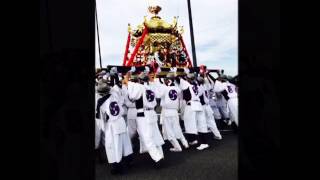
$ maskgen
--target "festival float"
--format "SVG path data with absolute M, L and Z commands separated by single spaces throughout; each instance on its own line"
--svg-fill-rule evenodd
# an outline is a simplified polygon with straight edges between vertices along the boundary
M 153 77 L 164 77 L 173 67 L 177 69 L 177 75 L 183 73 L 185 68 L 188 68 L 191 73 L 196 72 L 205 71 L 214 72 L 220 75 L 223 70 L 213 69 L 206 69 L 206 66 L 202 65 L 198 67 L 194 67 L 185 44 L 183 37 L 184 30 L 183 27 L 178 25 L 178 17 L 173 17 L 172 22 L 170 23 L 164 20 L 158 15 L 162 8 L 158 5 L 153 4 L 148 7 L 148 12 L 152 15 L 149 20 L 146 15 L 143 22 L 133 29 L 129 23 L 128 26 L 128 34 L 124 52 L 122 66 L 108 65 L 107 68 L 101 68 L 97 71 L 105 70 L 108 71 L 113 67 L 117 67 L 117 72 L 124 74 L 131 69 L 132 65 L 136 67 L 137 72 L 141 72 L 148 66 Z

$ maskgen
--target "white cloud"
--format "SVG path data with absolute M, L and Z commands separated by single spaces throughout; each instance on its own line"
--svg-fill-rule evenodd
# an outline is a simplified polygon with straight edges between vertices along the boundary
M 204 64 L 211 68 L 223 68 L 227 74 L 233 75 L 237 74 L 238 64 L 237 50 L 238 46 L 238 9 L 238 0 L 199 0 L 191 2 L 196 50 L 198 65 Z M 145 0 L 97 0 L 98 15 L 100 35 L 101 51 L 103 66 L 110 64 L 120 65 L 122 62 L 127 36 L 127 24 L 129 23 L 134 27 L 143 22 L 143 16 L 148 15 L 147 6 L 149 1 Z M 174 16 L 179 16 L 178 24 L 185 27 L 184 39 L 189 53 L 192 58 L 188 17 L 187 0 L 159 0 L 162 6 L 162 10 L 159 14 L 165 21 L 172 22 Z M 97 57 L 96 66 L 99 67 L 99 60 Z

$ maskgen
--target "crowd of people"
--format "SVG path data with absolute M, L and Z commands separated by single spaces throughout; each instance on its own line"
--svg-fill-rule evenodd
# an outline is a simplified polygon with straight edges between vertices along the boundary
M 185 67 L 183 75 L 177 75 L 177 68 L 172 68 L 164 78 L 150 78 L 150 69 L 146 66 L 142 72 L 138 72 L 134 66 L 125 74 L 118 73 L 117 68 L 113 67 L 108 72 L 102 71 L 97 74 L 96 84 L 95 147 L 100 154 L 104 155 L 111 166 L 111 173 L 114 174 L 122 173 L 124 168 L 129 166 L 132 162 L 133 146 L 132 140 L 138 137 L 139 141 L 140 153 L 148 153 L 154 162 L 155 167 L 160 167 L 164 159 L 164 155 L 162 147 L 167 139 L 172 146 L 169 151 L 177 153 L 185 149 L 195 147 L 200 151 L 209 148 L 207 133 L 212 133 L 217 140 L 221 140 L 222 136 L 217 127 L 216 120 L 222 121 L 229 125 L 234 122 L 238 127 L 238 98 L 236 85 L 229 82 L 225 76 L 220 76 L 216 79 L 207 72 L 191 73 L 189 69 Z M 162 112 L 157 114 L 156 109 L 160 105 Z M 183 123 L 183 129 L 181 128 L 180 119 Z

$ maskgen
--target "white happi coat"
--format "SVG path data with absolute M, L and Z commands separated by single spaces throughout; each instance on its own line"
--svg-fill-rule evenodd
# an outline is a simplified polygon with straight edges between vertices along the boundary
M 179 102 L 180 116 L 181 120 L 183 120 L 184 116 L 184 112 L 186 104 L 186 102 L 187 101 L 183 100 L 183 94 L 181 93 L 179 98 Z
M 122 106 L 124 104 L 125 98 L 124 94 L 126 94 L 126 90 L 122 90 L 124 89 L 119 87 L 119 86 L 116 85 L 112 87 L 110 91 L 111 94 L 117 98 L 117 102 Z M 122 115 L 124 112 L 122 108 L 122 110 Z
M 204 103 L 206 103 L 203 106 L 205 113 L 207 125 L 210 131 L 211 131 L 215 134 L 213 135 L 220 137 L 221 135 L 217 127 L 215 120 L 213 111 L 210 105 L 209 104 L 209 98 L 210 90 L 213 89 L 213 84 L 210 84 L 207 78 L 206 77 L 203 85 L 200 85 L 200 87 L 204 93 L 203 94 Z
M 220 92 L 215 92 L 216 97 L 216 101 L 217 107 L 223 118 L 227 119 L 231 116 L 228 114 L 230 114 L 227 101 L 224 97 Z
M 163 84 L 162 84 L 158 86 L 159 90 L 159 96 L 161 99 L 162 112 L 161 110 L 162 126 L 163 138 L 168 140 L 179 139 L 184 138 L 179 121 L 179 117 L 178 110 L 180 105 L 181 91 L 179 87 L 175 86 L 167 86 Z
M 95 118 L 95 148 L 96 150 L 99 146 L 101 138 L 101 134 L 104 133 L 104 123 L 102 119 Z M 101 94 L 100 96 L 97 92 L 95 95 L 95 111 L 96 113 L 97 103 L 98 99 L 101 98 Z
M 144 113 L 144 117 L 137 116 L 136 120 L 137 124 L 137 129 L 140 139 L 140 154 L 147 151 L 150 155 L 152 159 L 156 162 L 163 158 L 163 152 L 161 147 L 164 143 L 164 141 L 159 130 L 157 122 L 157 116 L 154 110 L 156 103 L 155 91 L 150 85 L 149 87 L 141 84 L 132 82 L 128 82 L 128 95 L 131 100 L 139 100 L 141 97 L 143 100 L 143 108 L 137 109 L 137 113 Z M 153 110 L 146 110 L 151 109 Z
M 226 90 L 227 94 L 227 96 L 230 98 L 227 100 L 227 104 L 230 112 L 231 120 L 234 121 L 238 126 L 238 94 L 237 94 L 235 85 L 232 84 L 228 82 L 223 82 L 223 83 L 217 80 L 216 81 L 214 87 L 214 91 L 220 93 L 225 90 Z
M 128 92 L 128 87 L 126 86 L 122 86 L 125 88 L 124 101 L 124 106 L 126 110 L 126 120 L 128 131 L 130 138 L 133 138 L 134 136 L 137 132 L 137 123 L 136 125 L 137 112 L 136 108 L 135 103 L 134 101 L 129 99 Z
M 104 121 L 105 125 L 104 131 L 105 133 L 105 146 L 107 157 L 109 163 L 119 163 L 123 156 L 127 156 L 133 153 L 130 139 L 127 131 L 125 122 L 122 116 L 123 111 L 122 106 L 119 102 L 119 97 L 116 91 L 110 90 L 111 96 L 101 105 L 100 110 L 100 118 Z
M 208 79 L 206 77 L 204 83 L 204 84 L 200 86 L 203 89 L 204 93 L 203 95 L 204 99 L 205 105 L 203 105 L 204 110 L 206 115 L 207 121 L 208 123 L 208 118 L 214 120 L 214 118 L 213 114 L 214 114 L 213 110 L 210 105 L 210 99 L 212 99 L 212 94 L 211 96 L 213 89 L 213 84 L 209 83 Z
M 189 89 L 189 90 L 191 94 L 191 100 L 185 103 L 190 103 L 190 105 L 186 105 L 184 109 L 184 119 L 183 117 L 185 128 L 185 132 L 189 134 L 197 134 L 198 132 L 205 133 L 207 132 L 207 127 L 206 123 L 205 116 L 202 105 L 201 105 L 199 97 L 203 92 L 199 91 L 199 89 L 197 85 L 192 85 L 188 82 L 183 79 L 180 79 L 180 83 L 179 86 L 181 90 L 185 90 Z
M 137 132 L 137 125 L 136 121 L 137 117 L 137 110 L 134 101 L 130 100 L 128 94 L 127 94 L 125 98 L 125 105 L 127 108 L 127 122 L 128 132 L 130 136 L 130 138 L 134 137 L 134 136 Z
M 150 123 L 152 130 L 152 135 L 156 145 L 162 150 L 162 148 L 161 146 L 165 143 L 164 142 L 163 138 L 159 129 L 158 122 L 158 117 L 155 110 L 156 104 L 157 106 L 156 98 L 159 98 L 159 90 L 156 84 L 152 82 L 148 83 L 150 84 L 144 84 L 145 90 L 143 96 L 144 111 L 145 117 L 149 120 L 146 120 Z M 147 150 L 146 144 L 142 141 L 139 141 L 143 143 L 139 144 L 141 145 L 140 152 L 146 152 Z
M 126 105 L 126 97 L 128 96 L 127 87 L 125 84 L 123 84 L 121 89 L 120 90 L 120 94 L 119 92 L 120 96 L 120 100 L 123 108 L 123 116 L 126 117 L 128 112 L 128 107 Z M 125 119 L 126 121 L 126 118 Z
M 213 90 L 213 88 L 210 92 L 209 90 L 209 104 L 211 108 L 213 111 L 214 118 L 218 120 L 222 118 L 222 117 L 217 105 L 216 93 Z

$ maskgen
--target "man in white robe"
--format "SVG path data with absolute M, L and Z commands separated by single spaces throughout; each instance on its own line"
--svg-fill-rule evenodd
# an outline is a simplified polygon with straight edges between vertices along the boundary
M 132 154 L 132 147 L 130 139 L 127 131 L 125 122 L 122 116 L 123 110 L 121 104 L 119 104 L 119 96 L 116 89 L 111 88 L 107 83 L 98 83 L 97 91 L 104 95 L 98 100 L 97 104 L 97 108 L 99 111 L 99 118 L 104 121 L 104 131 L 105 135 L 104 142 L 108 163 L 112 165 L 111 173 L 114 174 L 122 173 L 122 164 L 121 162 L 123 158 L 128 157 Z
M 204 78 L 200 76 L 198 78 L 199 88 L 204 92 L 200 98 L 203 108 L 205 112 L 207 125 L 209 130 L 214 134 L 214 138 L 220 140 L 222 139 L 222 137 L 217 127 L 213 114 L 213 112 L 210 106 L 209 105 L 209 92 L 211 88 L 212 90 L 212 85 L 211 85 L 206 77 Z
M 137 117 L 137 110 L 135 105 L 135 101 L 129 98 L 128 91 L 128 86 L 126 81 L 124 85 L 123 85 L 126 90 L 126 93 L 124 97 L 124 104 L 127 110 L 127 112 L 126 121 L 129 135 L 131 139 L 135 137 L 137 133 L 137 125 L 136 121 Z M 133 82 L 138 82 L 138 80 L 137 76 L 131 75 L 129 80 Z M 127 81 L 128 79 L 124 80 Z
M 97 154 L 99 161 L 99 162 L 103 164 L 107 162 L 107 159 L 104 144 L 104 126 L 105 128 L 104 122 L 100 117 L 100 111 L 97 111 L 97 104 L 98 100 L 104 96 L 105 94 L 97 91 L 98 84 L 101 83 L 105 82 L 101 77 L 97 82 L 96 86 L 95 87 L 96 91 L 95 96 L 95 113 L 96 111 L 95 120 L 95 150 Z
M 148 152 L 152 159 L 154 160 L 156 167 L 160 167 L 161 161 L 164 157 L 162 146 L 164 142 L 158 127 L 157 122 L 157 116 L 154 110 L 156 103 L 154 91 L 150 88 L 144 85 L 142 81 L 138 83 L 129 81 L 128 84 L 128 95 L 130 100 L 134 100 L 136 105 L 137 113 L 137 117 L 136 121 L 137 125 L 137 131 L 139 135 L 140 143 L 140 153 Z M 135 72 L 135 68 L 133 66 L 132 69 L 127 73 L 127 77 L 130 79 L 131 73 Z
M 228 124 L 226 125 L 231 125 L 230 114 L 229 108 L 228 107 L 227 101 L 224 96 L 220 93 L 219 92 L 215 92 L 216 97 L 216 101 L 217 107 L 221 115 L 221 117 L 224 123 Z
M 159 96 L 161 99 L 162 112 L 161 110 L 162 123 L 163 137 L 165 140 L 169 140 L 173 147 L 174 148 L 170 148 L 170 151 L 177 152 L 183 151 L 178 141 L 179 139 L 185 148 L 189 148 L 189 147 L 188 143 L 183 134 L 181 128 L 179 121 L 179 117 L 178 112 L 181 94 L 181 91 L 179 87 L 175 86 L 174 81 L 174 74 L 172 73 L 168 73 L 167 76 L 164 81 L 164 84 L 159 84 L 158 88 L 159 90 Z
M 215 81 L 214 87 L 214 91 L 217 93 L 221 93 L 223 97 L 227 100 L 227 105 L 230 112 L 230 117 L 231 121 L 235 122 L 235 123 L 238 127 L 238 95 L 236 90 L 236 86 L 227 81 L 226 78 L 220 77 Z
M 209 148 L 209 146 L 206 140 L 206 135 L 204 135 L 208 132 L 207 127 L 207 125 L 203 108 L 200 102 L 199 95 L 201 95 L 199 91 L 197 83 L 195 81 L 195 77 L 193 73 L 189 73 L 189 69 L 185 69 L 185 71 L 187 75 L 186 80 L 182 77 L 178 77 L 175 79 L 183 93 L 183 97 L 186 102 L 186 105 L 184 111 L 184 118 L 185 132 L 188 139 L 190 145 L 193 145 L 198 144 L 198 140 L 200 141 L 199 143 L 201 145 L 196 148 L 199 150 L 203 150 L 207 148 Z

